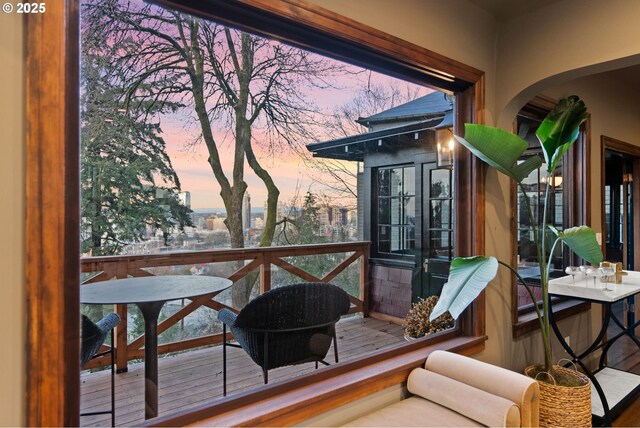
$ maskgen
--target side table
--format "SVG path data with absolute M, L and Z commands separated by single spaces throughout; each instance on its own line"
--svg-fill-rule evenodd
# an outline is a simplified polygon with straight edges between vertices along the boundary
M 571 277 L 562 277 L 549 281 L 549 294 L 555 296 L 562 296 L 599 304 L 603 307 L 603 320 L 601 328 L 592 344 L 585 351 L 578 353 L 571 348 L 560 331 L 556 322 L 551 304 L 550 323 L 560 343 L 575 363 L 579 365 L 592 382 L 592 413 L 595 420 L 600 419 L 605 426 L 611 426 L 612 421 L 629 405 L 640 390 L 640 376 L 629 372 L 609 367 L 605 363 L 608 351 L 614 343 L 624 336 L 630 337 L 640 350 L 640 342 L 634 333 L 635 328 L 640 325 L 640 321 L 629 322 L 626 328 L 612 310 L 612 305 L 640 292 L 640 272 L 628 271 L 628 275 L 623 278 L 623 284 L 608 284 L 610 291 L 604 289 L 604 284 L 598 280 L 595 285 L 592 277 L 574 281 Z M 593 371 L 589 370 L 585 362 L 588 357 L 598 350 L 602 350 L 597 369 Z M 611 321 L 621 329 L 620 333 L 605 339 L 608 327 Z

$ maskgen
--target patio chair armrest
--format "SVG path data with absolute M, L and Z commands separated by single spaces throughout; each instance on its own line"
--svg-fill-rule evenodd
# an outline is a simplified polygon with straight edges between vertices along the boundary
M 96 324 L 100 330 L 106 333 L 114 329 L 118 325 L 120 321 L 120 316 L 115 313 L 110 313 L 96 323 Z
M 218 313 L 218 314 L 217 318 L 221 321 L 226 325 L 231 326 L 233 326 L 237 317 L 237 315 L 233 312 L 225 308 L 222 308 Z

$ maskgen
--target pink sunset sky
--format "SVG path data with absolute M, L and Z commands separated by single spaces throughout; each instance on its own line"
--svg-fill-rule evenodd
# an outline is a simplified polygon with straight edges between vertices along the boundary
M 195 113 L 192 107 L 188 107 L 174 114 L 165 114 L 159 117 L 168 154 L 181 183 L 181 190 L 191 192 L 191 205 L 192 209 L 213 208 L 223 208 L 224 204 L 219 194 L 220 188 L 207 161 L 208 153 L 204 142 L 193 143 L 200 134 L 200 126 L 195 119 Z M 396 88 L 403 94 L 411 93 L 411 98 L 428 94 L 432 89 L 408 83 L 377 73 L 371 73 L 358 67 L 347 65 L 340 75 L 326 75 L 323 80 L 319 80 L 317 86 L 304 81 L 298 87 L 298 96 L 306 105 L 313 104 L 321 114 L 319 116 L 330 114 L 350 101 L 370 85 L 387 86 Z M 253 139 L 252 144 L 262 166 L 268 170 L 280 191 L 279 201 L 287 204 L 297 191 L 303 195 L 308 191 L 322 193 L 323 187 L 318 181 L 318 170 L 305 165 L 300 154 L 289 148 L 275 154 L 267 152 L 264 134 L 264 130 L 260 128 L 257 120 L 258 128 L 252 130 Z M 231 171 L 233 167 L 233 135 L 224 128 L 233 125 L 214 123 L 213 131 L 227 177 L 231 182 Z M 245 163 L 245 179 L 251 199 L 252 207 L 263 207 L 266 199 L 266 190 L 262 182 Z M 298 142 L 303 145 L 332 139 L 318 122 L 318 127 L 314 127 L 315 139 Z M 354 171 L 357 167 L 356 162 L 351 162 L 348 168 Z M 271 41 L 269 46 L 276 47 L 280 42 Z M 136 7 L 144 8 L 144 4 L 133 2 Z M 162 14 L 160 7 L 157 13 Z M 363 128 L 359 132 L 367 131 Z
M 257 128 L 252 129 L 252 145 L 262 167 L 268 170 L 280 192 L 279 201 L 288 204 L 295 194 L 302 196 L 308 191 L 321 194 L 326 190 L 320 170 L 308 166 L 310 155 L 304 145 L 332 139 L 328 129 L 322 127 L 321 121 L 367 90 L 381 87 L 395 90 L 394 102 L 386 105 L 383 110 L 429 93 L 433 90 L 349 65 L 343 65 L 339 75 L 328 72 L 313 85 L 299 76 L 289 81 L 282 80 L 296 88 L 297 100 L 292 105 L 314 106 L 319 113 L 317 126 L 308 126 L 315 136 L 307 141 L 298 141 L 298 151 L 286 146 L 276 153 L 269 153 L 267 148 L 268 140 L 265 135 L 264 120 L 256 121 Z M 186 107 L 174 113 L 162 114 L 159 119 L 167 151 L 181 184 L 181 190 L 190 192 L 192 209 L 223 208 L 224 204 L 219 194 L 220 188 L 207 161 L 208 152 L 204 142 L 197 140 L 201 131 L 200 126 L 195 117 L 195 111 L 186 98 Z M 228 128 L 234 125 L 213 122 L 213 132 L 227 178 L 231 181 L 231 171 L 233 167 L 233 136 Z M 266 190 L 263 183 L 245 162 L 244 176 L 253 208 L 263 207 L 266 199 Z M 159 17 L 166 13 L 160 6 L 150 6 L 139 0 L 122 3 L 134 11 L 150 7 L 152 12 L 156 9 Z M 139 41 L 139 48 L 153 46 L 153 42 L 146 36 Z M 275 49 L 280 42 L 271 41 L 261 46 Z M 356 162 L 346 162 L 346 168 L 354 172 L 357 167 Z M 353 134 L 367 132 L 363 127 L 353 127 Z M 166 24 L 167 35 L 176 31 L 172 24 Z M 220 57 L 224 59 L 224 52 L 216 52 Z M 368 111 L 365 116 L 380 112 Z M 145 58 L 152 63 L 154 58 Z M 307 156 L 307 165 L 302 156 Z M 332 70 L 340 68 L 326 67 Z M 338 205 L 342 201 L 333 201 Z M 309 54 L 316 59 L 320 57 Z M 214 51 L 220 48 L 216 45 Z
M 207 162 L 208 152 L 203 142 L 190 145 L 198 136 L 198 126 L 191 117 L 176 114 L 162 117 L 163 136 L 167 145 L 167 151 L 181 183 L 182 190 L 191 192 L 191 205 L 193 209 L 212 208 L 223 208 L 224 204 L 219 194 L 220 189 Z M 254 131 L 254 146 L 262 166 L 268 170 L 281 192 L 279 200 L 287 204 L 297 191 L 301 194 L 308 192 L 322 192 L 324 187 L 317 179 L 319 172 L 306 166 L 300 156 L 290 149 L 288 153 L 271 154 L 260 148 L 260 136 Z M 334 82 L 336 88 L 310 90 L 306 95 L 312 99 L 322 111 L 329 113 L 350 101 L 359 89 L 364 88 L 368 82 L 419 89 L 419 95 L 425 95 L 432 91 L 430 88 L 420 87 L 377 73 L 372 73 L 371 78 L 365 73 L 345 76 Z M 245 179 L 251 199 L 252 207 L 263 207 L 266 197 L 266 190 L 262 182 L 245 163 Z M 227 177 L 231 177 L 233 136 L 219 129 L 215 134 L 223 164 L 227 166 Z M 331 139 L 328 135 L 320 135 L 316 141 L 308 141 L 307 144 Z M 350 168 L 355 170 L 356 166 L 355 162 L 348 162 Z

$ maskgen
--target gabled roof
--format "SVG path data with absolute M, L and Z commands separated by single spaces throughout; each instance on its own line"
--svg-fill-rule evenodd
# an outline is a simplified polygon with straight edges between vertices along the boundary
M 451 100 L 444 93 L 435 91 L 427 95 L 378 113 L 368 117 L 356 119 L 358 123 L 367 126 L 385 122 L 419 120 L 435 115 L 440 115 L 453 108 Z
M 432 131 L 453 126 L 453 111 L 449 110 L 446 114 L 426 120 L 403 125 L 327 141 L 309 144 L 305 147 L 316 157 L 356 161 L 363 161 L 365 153 L 379 150 L 383 144 L 400 144 L 407 141 L 407 135 L 415 134 L 426 131 Z

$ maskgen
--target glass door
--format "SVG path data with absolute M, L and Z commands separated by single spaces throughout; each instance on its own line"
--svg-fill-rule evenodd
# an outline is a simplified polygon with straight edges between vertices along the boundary
M 422 193 L 421 220 L 420 258 L 417 263 L 413 286 L 412 301 L 416 301 L 420 298 L 425 298 L 432 295 L 440 295 L 443 286 L 447 279 L 452 258 L 454 254 L 453 240 L 454 218 L 452 172 L 451 168 L 438 168 L 435 162 L 421 164 L 421 189 Z

